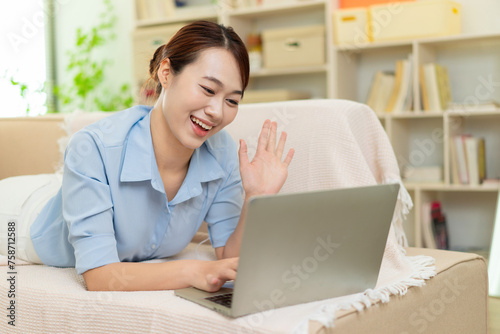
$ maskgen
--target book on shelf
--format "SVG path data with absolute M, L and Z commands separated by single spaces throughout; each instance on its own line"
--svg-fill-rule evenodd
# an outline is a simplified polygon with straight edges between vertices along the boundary
M 458 159 L 456 146 L 454 142 L 454 137 L 452 137 L 449 144 L 450 150 L 450 158 L 451 178 L 451 183 L 454 184 L 461 184 L 460 176 L 458 166 Z
M 398 60 L 396 63 L 395 79 L 395 83 L 391 95 L 387 104 L 386 111 L 389 112 L 406 111 L 412 109 L 412 73 L 412 54 L 406 59 Z
M 422 204 L 421 209 L 421 231 L 422 243 L 424 247 L 429 248 L 436 249 L 437 247 L 434 234 L 435 236 L 434 228 L 431 217 L 431 202 L 427 202 Z
M 470 136 L 466 136 L 463 141 L 467 164 L 468 177 L 469 181 L 469 185 L 476 186 L 480 184 L 479 177 L 479 166 L 478 151 L 478 147 L 479 139 L 475 137 Z
M 393 89 L 395 80 L 395 76 L 394 72 L 390 71 L 377 71 L 374 76 L 371 86 L 368 98 L 366 104 L 372 108 L 375 112 L 380 113 L 384 113 L 391 93 Z
M 437 63 L 428 63 L 420 65 L 419 72 L 420 89 L 422 98 L 422 106 L 424 111 L 442 112 L 447 109 L 452 100 L 451 89 L 448 72 L 447 68 Z
M 476 186 L 482 184 L 486 177 L 486 163 L 485 142 L 484 138 L 465 134 L 452 136 L 450 143 L 451 171 L 453 185 L 454 184 L 458 184 Z
M 456 164 L 456 168 L 458 172 L 459 180 L 460 184 L 467 184 L 469 183 L 467 166 L 466 155 L 463 142 L 464 138 L 464 135 L 454 135 L 450 144 L 454 145 L 455 155 L 456 160 L 452 161 L 452 164 Z
M 423 110 L 428 111 L 430 110 L 429 103 L 428 90 L 427 85 L 425 79 L 424 66 L 420 64 L 419 69 L 419 83 L 420 89 L 421 95 L 420 93 L 422 104 L 421 102 L 422 108 Z
M 449 103 L 452 101 L 451 96 L 451 89 L 449 83 L 448 71 L 446 67 L 436 63 L 435 65 L 436 77 L 439 95 L 439 103 L 442 110 L 446 110 Z

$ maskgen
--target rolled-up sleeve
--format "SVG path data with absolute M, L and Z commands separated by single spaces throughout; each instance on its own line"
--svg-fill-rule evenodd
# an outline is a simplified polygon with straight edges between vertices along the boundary
M 68 240 L 75 249 L 75 267 L 79 274 L 91 269 L 115 262 L 120 262 L 117 249 L 113 223 L 113 202 L 106 175 L 104 150 L 98 138 L 86 131 L 82 131 L 75 134 L 68 145 L 65 156 L 64 177 L 62 186 L 63 208 L 63 217 L 69 229 Z
M 234 146 L 230 152 L 234 152 L 227 166 L 227 176 L 216 195 L 212 204 L 209 209 L 205 219 L 207 223 L 211 242 L 214 248 L 225 246 L 227 240 L 236 228 L 240 217 L 244 199 L 244 191 L 239 170 L 239 165 L 236 152 L 236 146 L 233 141 Z

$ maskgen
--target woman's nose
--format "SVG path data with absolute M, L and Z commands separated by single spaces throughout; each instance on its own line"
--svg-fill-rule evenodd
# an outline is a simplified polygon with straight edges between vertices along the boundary
M 218 102 L 214 101 L 214 102 L 209 104 L 205 109 L 205 114 L 206 114 L 210 117 L 212 121 L 219 121 L 222 117 L 223 113 L 222 108 L 222 104 Z

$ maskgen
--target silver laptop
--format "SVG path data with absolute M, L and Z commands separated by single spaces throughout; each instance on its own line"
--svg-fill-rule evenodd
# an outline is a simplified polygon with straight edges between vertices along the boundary
M 215 310 L 232 318 L 276 308 L 356 293 L 375 287 L 377 280 L 399 189 L 399 184 L 371 186 L 253 197 L 249 202 L 241 247 L 237 276 L 233 286 L 225 287 L 212 294 L 192 287 L 175 291 L 176 295 Z

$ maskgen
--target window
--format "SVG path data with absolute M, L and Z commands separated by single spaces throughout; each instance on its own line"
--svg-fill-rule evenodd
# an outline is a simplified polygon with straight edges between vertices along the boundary
M 46 105 L 47 97 L 43 91 L 43 86 L 46 80 L 45 13 L 44 1 L 38 0 L 25 0 L 21 1 L 4 1 L 0 2 L 0 112 L 0 117 L 32 116 L 47 113 Z M 27 85 L 22 97 L 21 92 L 21 84 Z M 11 78 L 20 85 L 12 85 Z

